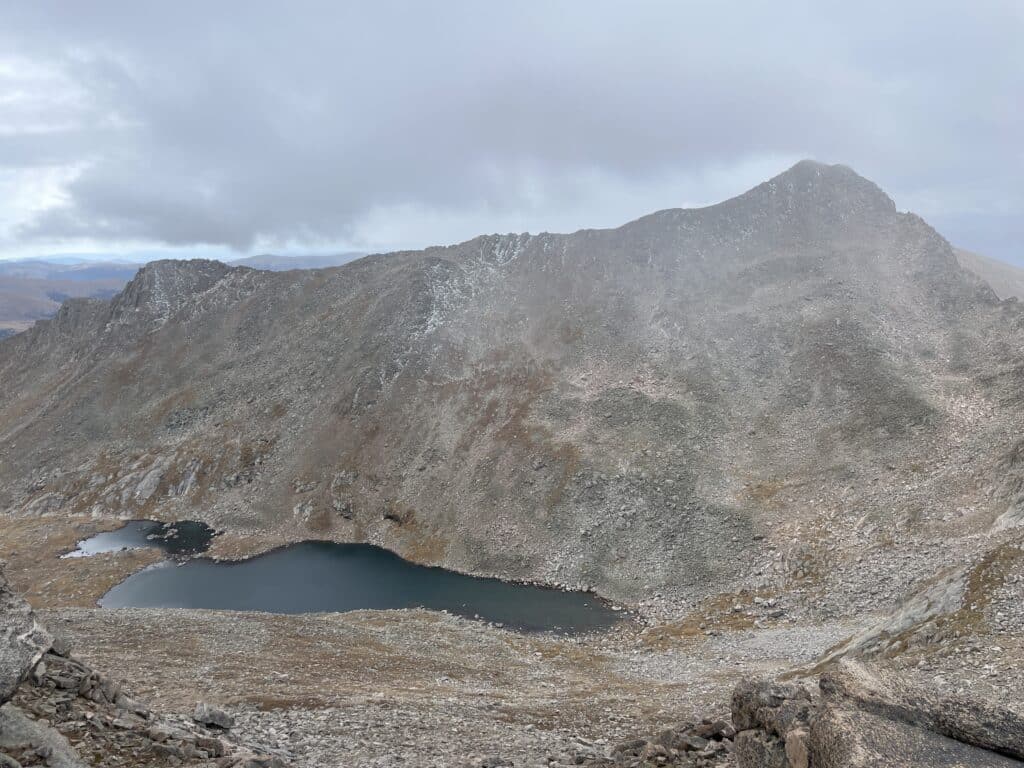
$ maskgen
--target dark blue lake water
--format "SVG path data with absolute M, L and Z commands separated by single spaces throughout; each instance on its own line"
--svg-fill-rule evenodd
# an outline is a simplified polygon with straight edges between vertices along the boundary
M 296 544 L 241 562 L 218 562 L 198 557 L 179 563 L 167 561 L 142 570 L 111 589 L 99 602 L 106 608 L 143 607 L 221 609 L 280 613 L 341 612 L 362 609 L 395 609 L 420 607 L 498 623 L 520 631 L 572 634 L 606 629 L 627 616 L 595 596 L 460 574 L 448 570 L 414 564 L 376 546 L 312 541 Z

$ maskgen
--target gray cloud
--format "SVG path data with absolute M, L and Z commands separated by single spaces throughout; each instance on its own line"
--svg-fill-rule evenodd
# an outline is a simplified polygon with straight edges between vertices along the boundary
M 26 213 L 9 224 L 9 244 L 73 242 L 227 246 L 235 248 L 423 245 L 489 231 L 612 225 L 650 209 L 707 202 L 741 191 L 801 155 L 848 164 L 882 184 L 901 205 L 921 212 L 954 241 L 1007 258 L 1020 254 L 1021 191 L 1024 75 L 1024 16 L 1017 2 L 862 4 L 802 3 L 614 3 L 582 1 L 561 3 L 393 2 L 363 3 L 12 3 L 5 9 L 0 62 L 0 102 L 12 106 L 0 121 L 0 170 L 26 175 L 40 168 L 68 168 L 50 202 L 22 204 Z

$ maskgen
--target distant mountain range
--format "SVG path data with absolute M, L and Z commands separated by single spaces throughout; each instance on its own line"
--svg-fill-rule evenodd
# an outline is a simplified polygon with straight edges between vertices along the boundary
M 298 269 L 319 269 L 337 266 L 344 264 L 366 255 L 366 253 L 353 251 L 336 254 L 296 256 L 282 256 L 270 254 L 256 255 L 225 262 L 231 266 L 243 266 L 255 269 L 274 271 L 284 271 Z
M 143 265 L 135 261 L 97 260 L 81 256 L 0 261 L 0 339 L 30 327 L 37 320 L 53 316 L 66 298 L 110 298 L 122 289 Z M 1016 297 L 1024 300 L 1024 268 L 961 249 L 953 249 L 960 264 L 986 281 L 1000 298 Z M 321 255 L 289 256 L 262 254 L 227 261 L 227 265 L 272 271 L 328 268 L 345 264 L 366 255 L 363 251 Z
M 36 260 L 0 261 L 0 336 L 24 330 L 37 320 L 53 316 L 67 298 L 109 298 L 117 294 L 138 270 L 139 264 L 108 262 L 60 264 Z
M 37 320 L 52 317 L 67 298 L 111 298 L 121 290 L 143 265 L 137 262 L 110 260 L 92 260 L 78 256 L 6 261 L 0 261 L 0 338 L 24 330 Z M 344 264 L 365 254 L 358 252 L 347 252 L 338 254 L 299 256 L 256 255 L 231 261 L 230 265 L 273 271 L 322 268 Z

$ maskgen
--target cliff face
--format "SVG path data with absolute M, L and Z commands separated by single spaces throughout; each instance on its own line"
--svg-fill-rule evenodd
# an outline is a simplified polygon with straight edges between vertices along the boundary
M 1020 425 L 1020 312 L 959 266 L 950 246 L 919 217 L 898 212 L 885 193 L 847 168 L 806 162 L 736 198 L 701 210 L 664 210 L 613 230 L 480 237 L 455 246 L 369 257 L 335 269 L 270 274 L 206 261 L 149 264 L 112 302 L 69 301 L 55 318 L 0 344 L 0 506 L 19 514 L 99 513 L 198 517 L 241 532 L 272 531 L 284 537 L 374 541 L 414 558 L 480 572 L 597 587 L 606 594 L 633 601 L 661 592 L 693 597 L 771 578 L 851 581 L 855 560 L 870 551 L 889 569 L 888 555 L 985 529 L 1014 502 L 996 467 Z M 888 575 L 894 589 L 922 574 L 915 565 Z M 861 590 L 857 585 L 829 590 L 838 602 Z M 857 568 L 859 583 L 880 583 L 883 576 Z

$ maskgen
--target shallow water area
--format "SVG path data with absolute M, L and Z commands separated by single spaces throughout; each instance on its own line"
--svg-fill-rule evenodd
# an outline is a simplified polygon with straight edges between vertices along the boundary
M 163 562 L 137 572 L 110 590 L 100 601 L 101 607 L 191 608 L 270 612 L 288 614 L 378 609 L 426 608 L 489 621 L 518 631 L 574 634 L 607 629 L 628 616 L 594 595 L 464 575 L 445 569 L 414 564 L 373 545 L 308 541 L 286 547 L 243 561 L 215 561 L 205 558 L 193 558 L 181 563 Z
M 133 520 L 116 530 L 99 533 L 78 543 L 76 549 L 62 556 L 66 558 L 86 557 L 129 549 L 156 548 L 173 558 L 188 557 L 205 551 L 216 532 L 204 523 L 193 521 L 181 521 L 170 523 L 148 520 Z

